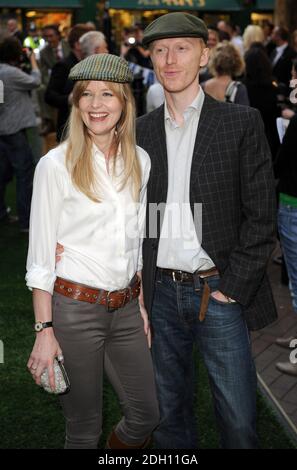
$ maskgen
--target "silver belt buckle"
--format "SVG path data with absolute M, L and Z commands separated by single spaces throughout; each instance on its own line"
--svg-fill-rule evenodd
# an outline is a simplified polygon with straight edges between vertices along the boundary
M 111 313 L 116 310 L 118 309 L 115 308 L 111 308 L 109 304 L 110 302 L 109 296 L 112 292 L 113 291 L 109 291 L 106 297 L 106 308 L 107 312 Z

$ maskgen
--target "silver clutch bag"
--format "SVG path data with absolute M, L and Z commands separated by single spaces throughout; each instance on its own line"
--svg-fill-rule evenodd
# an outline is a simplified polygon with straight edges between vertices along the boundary
M 49 381 L 48 369 L 45 369 L 41 375 L 41 385 L 47 393 L 59 394 L 63 394 L 67 393 L 70 389 L 70 382 L 64 366 L 62 362 L 57 358 L 55 358 L 53 363 L 55 380 L 55 390 L 51 389 Z

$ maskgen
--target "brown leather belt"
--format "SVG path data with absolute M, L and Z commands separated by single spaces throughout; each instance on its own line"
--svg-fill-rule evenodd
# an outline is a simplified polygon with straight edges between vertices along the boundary
M 207 312 L 208 306 L 211 290 L 206 280 L 207 278 L 212 276 L 219 275 L 219 272 L 216 267 L 210 268 L 212 269 L 198 271 L 191 273 L 179 270 L 173 270 L 165 268 L 158 268 L 159 271 L 166 275 L 170 276 L 174 282 L 190 282 L 194 284 L 194 288 L 196 292 L 200 291 L 200 284 L 204 285 L 203 286 L 202 294 L 199 313 L 199 321 L 204 321 Z M 199 283 L 196 282 L 197 278 L 199 279 Z M 199 287 L 196 286 L 199 285 Z
M 96 289 L 85 285 L 73 283 L 73 282 L 57 277 L 54 287 L 54 291 L 60 294 L 73 299 L 94 304 L 95 303 L 106 306 L 107 311 L 110 312 L 123 307 L 129 302 L 139 296 L 141 283 L 139 278 L 136 275 L 132 280 L 130 286 L 121 290 L 112 291 L 108 291 L 101 289 Z

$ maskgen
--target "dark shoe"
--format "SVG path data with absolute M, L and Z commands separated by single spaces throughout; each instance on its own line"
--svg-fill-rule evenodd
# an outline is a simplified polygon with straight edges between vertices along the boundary
M 114 430 L 113 430 L 107 440 L 105 449 L 142 449 L 147 448 L 150 443 L 150 437 L 149 437 L 144 441 L 141 443 L 133 445 L 124 443 L 119 439 Z
M 297 333 L 296 336 L 292 336 L 284 338 L 279 337 L 279 338 L 276 339 L 275 343 L 280 346 L 286 348 L 290 348 L 295 346 L 290 346 L 292 340 L 297 339 Z
M 297 363 L 295 364 L 292 363 L 288 361 L 289 362 L 280 362 L 276 364 L 276 368 L 283 373 L 286 374 L 297 377 Z

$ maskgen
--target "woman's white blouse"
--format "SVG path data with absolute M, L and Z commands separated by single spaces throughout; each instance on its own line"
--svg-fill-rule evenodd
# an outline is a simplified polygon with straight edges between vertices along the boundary
M 114 290 L 126 288 L 136 271 L 142 270 L 142 242 L 144 231 L 146 204 L 146 190 L 150 169 L 150 160 L 148 155 L 141 147 L 136 148 L 142 171 L 142 183 L 139 203 L 134 203 L 129 184 L 122 190 L 118 192 L 120 177 L 108 173 L 104 156 L 94 144 L 93 155 L 96 173 L 100 186 L 100 203 L 94 202 L 74 187 L 65 165 L 66 144 L 64 143 L 51 151 L 40 160 L 35 171 L 30 221 L 29 251 L 28 252 L 26 281 L 28 288 L 36 288 L 53 293 L 54 284 L 57 276 L 79 283 L 108 290 Z M 55 264 L 55 254 L 57 241 L 65 248 L 60 261 Z M 119 157 L 115 175 L 120 174 L 123 162 Z

